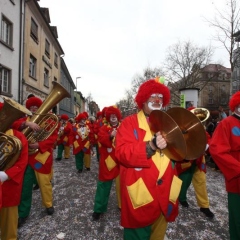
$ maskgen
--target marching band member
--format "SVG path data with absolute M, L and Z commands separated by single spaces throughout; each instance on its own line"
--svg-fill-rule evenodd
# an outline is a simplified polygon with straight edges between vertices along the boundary
M 187 191 L 192 182 L 194 188 L 195 194 L 197 201 L 198 206 L 200 207 L 200 211 L 205 214 L 205 216 L 211 219 L 215 216 L 214 215 L 209 208 L 210 205 L 207 191 L 206 176 L 206 168 L 205 153 L 203 153 L 199 158 L 191 160 L 185 160 L 176 162 L 176 168 L 178 173 L 178 177 L 182 180 L 182 184 L 181 189 L 179 196 L 179 200 L 180 204 L 184 207 L 188 209 L 189 205 L 187 201 Z M 210 142 L 210 136 L 206 131 L 207 140 L 206 151 L 208 147 Z M 191 107 L 187 109 L 190 111 L 196 107 Z
M 90 139 L 90 130 L 88 126 L 86 124 L 86 116 L 82 113 L 80 113 L 76 118 L 76 123 L 73 127 L 72 135 L 73 137 L 72 143 L 73 145 L 73 155 L 75 155 L 75 159 L 76 167 L 78 171 L 78 173 L 81 173 L 83 169 L 83 164 L 85 164 L 86 169 L 90 171 L 90 150 L 91 146 Z
M 240 173 L 240 91 L 238 91 L 234 94 L 233 94 L 229 102 L 229 107 L 233 114 L 227 117 L 220 121 L 213 134 L 210 144 L 210 153 L 212 157 L 225 177 L 225 183 L 227 194 L 227 200 L 229 228 L 230 239 L 233 240 L 240 239 Z
M 72 125 L 69 121 L 68 122 L 69 118 L 67 114 L 62 114 L 60 117 L 60 123 L 59 121 L 60 126 L 58 130 L 57 149 L 57 156 L 56 160 L 60 161 L 62 158 L 63 150 L 64 152 L 64 157 L 65 159 L 69 159 L 70 157 L 70 149 L 71 141 Z
M 181 180 L 177 177 L 177 173 L 173 162 L 165 154 L 161 154 L 160 150 L 166 148 L 167 143 L 163 136 L 158 132 L 154 134 L 150 129 L 149 124 L 149 115 L 154 110 L 159 110 L 170 102 L 170 91 L 158 78 L 148 80 L 140 85 L 135 100 L 140 110 L 139 112 L 125 118 L 118 129 L 116 137 L 116 144 L 115 153 L 120 165 L 121 211 L 121 224 L 124 228 L 124 240 L 154 239 L 163 240 L 166 232 L 168 222 L 174 221 L 178 214 L 178 196 L 181 186 Z
M 108 124 L 103 126 L 99 129 L 98 136 L 98 140 L 101 145 L 100 151 L 99 172 L 94 207 L 94 211 L 92 215 L 93 220 L 98 220 L 101 214 L 107 211 L 107 207 L 110 193 L 112 184 L 114 179 L 119 175 L 119 166 L 117 160 L 115 156 L 115 139 L 119 125 L 120 125 L 121 115 L 120 110 L 116 107 L 112 106 L 107 109 L 106 113 L 106 117 Z M 117 189 L 118 203 L 120 205 L 119 201 L 120 199 L 120 189 Z M 116 184 L 116 187 L 119 187 L 119 184 Z
M 53 157 L 53 148 L 55 143 L 57 139 L 57 130 L 55 130 L 47 139 L 37 142 L 28 145 L 30 149 L 39 150 L 34 153 L 28 155 L 28 165 L 25 172 L 24 177 L 23 186 L 20 204 L 18 208 L 19 217 L 18 222 L 18 226 L 21 227 L 25 222 L 30 213 L 32 201 L 32 190 L 35 176 L 41 191 L 42 203 L 46 209 L 47 214 L 51 216 L 54 212 L 53 201 L 52 185 L 51 180 L 52 175 Z M 30 110 L 34 114 L 42 104 L 42 100 L 37 97 L 30 97 L 26 102 L 26 108 Z M 26 119 L 21 119 L 20 129 L 23 130 L 26 126 L 30 126 L 37 125 L 34 127 L 30 127 L 32 130 L 39 131 L 40 127 L 35 123 L 31 123 L 29 118 L 24 118 Z
M 4 171 L 0 171 L 0 183 L 2 190 L 2 208 L 0 208 L 0 226 L 1 238 L 2 240 L 17 239 L 18 212 L 18 206 L 20 202 L 24 173 L 27 166 L 27 160 L 26 156 L 28 155 L 28 145 L 26 137 L 20 132 L 14 129 L 8 129 L 5 134 L 17 137 L 21 141 L 22 147 L 20 154 L 16 162 L 9 168 Z M 4 103 L 0 103 L 0 109 L 2 109 Z

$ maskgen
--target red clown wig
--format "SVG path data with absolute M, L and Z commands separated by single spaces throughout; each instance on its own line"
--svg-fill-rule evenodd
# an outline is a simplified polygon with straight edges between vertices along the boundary
M 26 104 L 26 108 L 29 109 L 31 108 L 29 107 L 35 106 L 39 108 L 42 104 L 42 100 L 40 98 L 36 97 L 29 97 L 31 98 L 27 99 Z
M 119 109 L 115 106 L 111 106 L 107 108 L 106 113 L 106 118 L 109 123 L 111 114 L 115 114 L 118 120 L 119 121 L 120 121 L 122 116 L 121 117 L 121 113 Z
M 135 98 L 135 101 L 140 109 L 144 108 L 143 107 L 143 104 L 148 100 L 151 95 L 156 93 L 158 94 L 162 94 L 163 96 L 163 107 L 167 105 L 169 103 L 170 99 L 170 92 L 167 86 L 154 79 L 150 79 L 145 82 L 141 84 L 138 90 L 137 94 Z
M 68 120 L 69 118 L 67 114 L 62 114 L 61 117 L 62 120 Z
M 236 107 L 240 104 L 240 91 L 239 91 L 235 93 L 231 98 L 229 102 L 229 106 L 231 111 L 234 112 Z
M 100 111 L 98 112 L 97 112 L 96 116 L 98 117 L 96 118 L 102 117 L 102 112 Z
M 77 123 L 78 121 L 78 123 L 82 120 L 86 120 L 86 118 L 85 114 L 82 113 L 78 114 L 78 115 L 75 119 Z

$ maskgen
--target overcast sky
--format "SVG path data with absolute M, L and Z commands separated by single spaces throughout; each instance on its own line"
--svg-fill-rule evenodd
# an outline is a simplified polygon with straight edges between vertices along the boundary
M 106 106 L 113 105 L 125 96 L 125 91 L 131 88 L 131 82 L 136 74 L 143 74 L 143 70 L 148 67 L 154 68 L 160 66 L 164 58 L 168 47 L 180 41 L 190 40 L 199 46 L 203 47 L 212 46 L 219 47 L 219 43 L 213 40 L 214 29 L 209 27 L 204 18 L 210 19 L 214 17 L 216 7 L 222 11 L 226 0 L 203 0 L 199 1 L 191 0 L 80 0 L 40 0 L 40 6 L 49 8 L 51 22 L 51 26 L 57 26 L 58 32 L 58 39 L 65 53 L 64 59 L 73 80 L 76 85 L 76 78 L 81 76 L 77 83 L 78 90 L 86 97 L 91 93 L 93 100 L 99 105 L 100 109 Z M 216 48 L 212 63 L 223 63 L 225 67 L 230 67 L 227 53 L 224 49 Z

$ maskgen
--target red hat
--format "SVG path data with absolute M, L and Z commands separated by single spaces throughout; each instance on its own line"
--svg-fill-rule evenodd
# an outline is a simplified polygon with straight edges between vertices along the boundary
M 112 114 L 115 114 L 119 122 L 121 118 L 121 113 L 119 109 L 115 106 L 111 106 L 107 108 L 106 113 L 106 118 L 109 123 L 110 119 L 110 115 Z
M 104 107 L 102 110 L 102 117 L 105 117 L 106 113 L 106 111 L 108 107 Z
M 81 113 L 84 114 L 86 117 L 87 119 L 89 116 L 87 112 L 86 112 Z
M 42 100 L 40 98 L 36 97 L 29 97 L 31 98 L 27 99 L 26 104 L 26 108 L 29 109 L 31 108 L 29 107 L 36 106 L 39 108 L 42 104 Z
M 161 84 L 158 80 L 152 79 L 150 79 L 145 82 L 141 84 L 138 90 L 137 94 L 135 98 L 135 101 L 140 109 L 144 108 L 143 107 L 143 104 L 147 101 L 152 94 L 157 93 L 158 93 L 163 95 L 163 107 L 167 105 L 169 103 L 170 99 L 170 92 L 167 86 L 165 86 L 162 82 Z
M 67 114 L 62 114 L 61 117 L 62 120 L 68 120 L 69 118 Z
M 102 116 L 102 112 L 100 111 L 98 112 L 97 112 L 96 116 L 97 114 L 97 118 L 101 117 Z
M 0 102 L 0 109 L 1 111 L 4 105 L 4 103 L 2 102 Z
M 83 113 L 79 113 L 81 114 L 77 114 L 79 115 L 74 119 L 78 122 L 82 121 L 80 120 L 85 120 L 86 118 L 86 117 Z
M 240 91 L 237 92 L 233 95 L 232 96 L 229 102 L 229 106 L 231 111 L 234 112 L 236 107 L 240 104 Z

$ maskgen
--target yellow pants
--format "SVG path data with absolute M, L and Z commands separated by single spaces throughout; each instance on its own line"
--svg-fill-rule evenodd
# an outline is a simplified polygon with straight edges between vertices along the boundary
M 4 207 L 0 209 L 0 220 L 1 240 L 16 240 L 17 238 L 17 234 L 18 216 L 18 207 L 16 206 L 12 206 L 14 207 Z
M 68 146 L 64 146 L 64 158 L 70 158 L 70 147 Z
M 197 167 L 193 175 L 192 182 L 194 188 L 197 201 L 199 207 L 205 208 L 209 208 L 209 201 L 207 192 L 206 179 L 206 173 L 202 171 L 198 170 L 200 169 L 198 168 Z
M 90 168 L 91 166 L 91 155 L 89 154 L 85 154 L 84 152 L 84 164 L 86 168 Z
M 35 171 L 35 173 L 40 190 L 42 199 L 42 204 L 47 208 L 52 207 L 53 205 L 52 185 L 50 181 L 51 181 L 52 174 L 42 174 L 38 172 Z
M 161 214 L 159 218 L 152 224 L 151 229 L 151 233 L 150 240 L 164 240 L 165 235 L 167 228 L 168 223 L 167 222 L 163 214 Z

